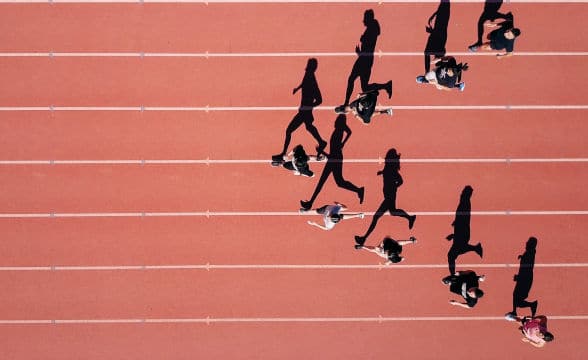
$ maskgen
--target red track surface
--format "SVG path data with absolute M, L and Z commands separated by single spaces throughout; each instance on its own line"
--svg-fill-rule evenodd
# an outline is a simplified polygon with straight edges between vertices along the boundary
M 307 216 L 259 216 L 0 218 L 3 239 L 0 243 L 0 323 L 0 357 L 4 359 L 338 359 L 430 359 L 477 358 L 586 359 L 587 320 L 555 319 L 548 324 L 557 339 L 540 350 L 523 343 L 515 324 L 496 319 L 511 309 L 512 277 L 528 236 L 539 238 L 531 299 L 539 299 L 539 314 L 570 317 L 588 315 L 584 279 L 587 275 L 586 215 L 529 215 L 472 215 L 472 243 L 484 243 L 484 260 L 471 253 L 458 258 L 458 264 L 477 264 L 476 271 L 487 275 L 484 298 L 471 310 L 449 306 L 450 295 L 440 280 L 444 275 L 453 215 L 420 215 L 412 232 L 402 218 L 383 217 L 368 242 L 375 245 L 386 234 L 399 238 L 416 235 L 419 244 L 405 247 L 406 262 L 398 267 L 357 269 L 350 266 L 378 264 L 377 257 L 353 249 L 353 236 L 364 232 L 371 218 L 348 220 L 328 233 L 306 225 Z M 229 4 L 223 5 L 163 4 L 6 4 L 0 5 L 0 52 L 154 52 L 231 53 L 352 52 L 361 35 L 364 4 Z M 290 92 L 302 79 L 306 57 L 226 57 L 222 58 L 0 57 L 0 107 L 28 106 L 297 106 L 299 98 Z M 311 164 L 318 176 L 313 179 L 299 178 L 265 164 L 234 164 L 138 165 L 0 165 L 0 214 L 146 212 L 294 212 L 300 199 L 310 198 L 323 164 Z M 281 148 L 284 129 L 296 111 L 0 111 L 0 160 L 267 159 Z M 415 110 L 396 110 L 392 118 L 376 118 L 368 128 L 349 118 L 353 133 L 344 150 L 345 159 L 377 159 L 394 146 L 408 159 L 586 158 L 587 110 Z M 403 163 L 401 172 L 406 183 L 399 189 L 398 205 L 410 212 L 453 212 L 464 185 L 473 185 L 472 211 L 588 211 L 587 162 L 555 162 L 547 163 Z M 414 77 L 423 71 L 422 56 L 377 56 L 371 81 L 394 80 L 394 98 L 381 102 L 396 105 L 586 105 L 585 56 L 549 56 L 518 56 L 498 62 L 494 57 L 461 56 L 471 64 L 465 93 L 444 93 L 414 84 Z M 516 52 L 587 52 L 584 28 L 587 4 L 508 4 L 524 34 L 517 42 Z M 383 30 L 376 47 L 385 52 L 421 52 L 427 39 L 423 27 L 437 5 L 431 4 L 372 4 Z M 344 177 L 367 190 L 364 205 L 329 179 L 314 205 L 339 200 L 355 211 L 374 211 L 382 200 L 380 164 L 345 163 Z M 354 56 L 320 57 L 317 77 L 326 107 L 341 103 Z M 474 38 L 475 25 L 482 8 L 480 4 L 452 4 L 447 51 L 463 53 Z M 250 269 L 71 270 L 5 270 L 9 267 L 164 265 L 252 265 Z M 207 319 L 213 323 L 155 323 L 7 324 L 8 320 Z M 314 122 L 325 139 L 330 135 L 335 114 L 318 109 Z M 350 265 L 339 269 L 260 269 L 257 265 Z M 346 322 L 276 322 L 287 318 L 351 318 Z M 293 137 L 292 144 L 315 145 L 302 127 Z M 358 321 L 379 316 L 406 318 L 401 321 Z M 423 320 L 419 317 L 465 317 L 469 319 Z M 234 319 L 224 324 L 214 319 Z

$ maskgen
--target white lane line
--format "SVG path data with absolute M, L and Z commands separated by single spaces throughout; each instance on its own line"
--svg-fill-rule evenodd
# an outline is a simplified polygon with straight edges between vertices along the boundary
M 0 271 L 14 271 L 18 272 L 39 271 L 128 271 L 159 270 L 204 270 L 208 271 L 213 270 L 378 270 L 387 269 L 391 270 L 422 269 L 446 269 L 448 264 L 428 264 L 396 265 L 389 266 L 383 265 L 363 265 L 341 264 L 336 265 L 330 264 L 191 264 L 185 265 L 119 265 L 85 266 L 64 266 L 60 265 L 50 266 L 0 266 Z M 518 269 L 520 264 L 459 264 L 460 268 L 474 269 Z M 535 268 L 588 268 L 588 263 L 547 263 L 545 264 L 535 264 Z
M 155 58 L 163 57 L 170 58 L 228 58 L 289 57 L 355 57 L 358 55 L 353 52 L 254 52 L 246 53 L 242 52 L 228 53 L 198 52 L 173 53 L 155 52 L 0 52 L 0 58 L 21 57 L 47 57 L 51 58 L 62 57 L 70 57 L 74 58 L 83 57 L 111 57 L 116 58 L 121 57 L 142 58 L 146 58 L 150 57 Z M 588 52 L 584 51 L 517 51 L 515 56 L 529 56 L 533 57 L 542 56 L 588 56 Z M 379 57 L 406 57 L 423 56 L 423 52 L 389 52 L 379 51 L 374 54 Z M 466 52 L 448 52 L 447 55 L 458 56 L 465 56 L 482 57 L 495 56 L 495 54 L 490 52 L 480 52 L 476 53 Z
M 208 5 L 211 4 L 222 4 L 226 3 L 231 4 L 235 3 L 254 4 L 259 4 L 270 3 L 274 4 L 293 3 L 361 3 L 379 5 L 389 3 L 438 3 L 439 0 L 383 0 L 0 0 L 0 3 L 136 3 L 140 4 L 145 3 L 196 3 Z M 510 4 L 522 3 L 586 3 L 588 0 L 507 0 Z M 452 0 L 453 3 L 483 3 L 485 0 Z
M 61 319 L 47 320 L 43 319 L 35 320 L 0 320 L 0 325 L 27 325 L 40 324 L 61 325 L 84 324 L 143 324 L 198 323 L 204 324 L 225 323 L 333 323 L 368 322 L 375 322 L 379 323 L 388 322 L 425 321 L 505 321 L 504 316 L 434 316 L 412 317 L 394 317 L 378 315 L 379 316 L 359 317 L 284 317 L 218 318 L 209 317 L 201 318 L 156 318 L 134 319 Z M 549 315 L 548 320 L 562 320 L 583 321 L 588 320 L 588 315 Z
M 149 111 L 189 111 L 200 112 L 223 111 L 298 111 L 298 106 L 207 106 L 177 107 L 133 106 L 108 107 L 94 106 L 38 106 L 34 107 L 24 106 L 4 106 L 0 107 L 0 111 L 103 111 L 136 111 L 140 112 Z M 588 105 L 581 105 L 577 104 L 575 105 L 397 105 L 391 106 L 395 110 L 588 110 Z M 320 111 L 333 111 L 336 106 L 320 106 L 313 109 Z
M 0 218 L 79 218 L 102 217 L 206 217 L 208 218 L 218 216 L 313 216 L 308 214 L 302 214 L 293 211 L 285 212 L 240 212 L 236 211 L 228 212 L 207 211 L 196 212 L 104 212 L 82 213 L 4 213 L 0 214 Z M 542 211 L 528 210 L 499 210 L 495 211 L 472 211 L 471 215 L 495 216 L 538 215 L 588 215 L 588 210 L 546 210 Z M 423 216 L 451 216 L 455 215 L 455 211 L 413 211 L 412 214 Z M 373 216 L 375 212 L 363 212 L 367 216 Z
M 271 161 L 267 159 L 208 159 L 169 159 L 153 160 L 147 159 L 135 160 L 131 159 L 125 160 L 23 160 L 0 160 L 0 165 L 198 165 L 203 164 L 207 165 L 216 164 L 262 164 L 267 165 Z M 588 158 L 435 158 L 422 158 L 420 159 L 403 159 L 403 163 L 415 163 L 419 164 L 436 163 L 509 163 L 581 163 L 588 162 Z M 343 163 L 372 163 L 383 164 L 386 159 L 380 157 L 376 159 L 345 159 Z M 317 162 L 312 159 L 310 162 Z

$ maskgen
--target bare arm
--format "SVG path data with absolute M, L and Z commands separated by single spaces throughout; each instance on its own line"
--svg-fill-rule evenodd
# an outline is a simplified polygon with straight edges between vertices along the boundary
M 308 224 L 312 226 L 315 226 L 321 229 L 325 230 L 329 230 L 329 229 L 315 222 L 311 221 L 307 221 Z
M 450 300 L 449 302 L 451 305 L 458 306 L 465 308 L 471 309 L 471 307 L 469 307 L 467 303 L 462 303 L 454 300 Z

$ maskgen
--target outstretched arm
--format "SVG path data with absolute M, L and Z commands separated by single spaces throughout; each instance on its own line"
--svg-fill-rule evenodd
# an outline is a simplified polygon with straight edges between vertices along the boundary
M 307 221 L 308 224 L 312 226 L 315 226 L 319 228 L 324 230 L 328 230 L 329 229 L 315 222 L 311 221 Z

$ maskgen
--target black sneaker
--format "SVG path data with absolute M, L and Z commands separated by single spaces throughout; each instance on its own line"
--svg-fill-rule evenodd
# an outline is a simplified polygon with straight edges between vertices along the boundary
M 337 106 L 335 109 L 335 112 L 338 114 L 345 114 L 346 112 L 345 113 L 345 108 L 348 106 L 344 104 L 344 105 Z
M 426 76 L 417 76 L 416 78 L 416 82 L 419 83 L 428 83 L 428 82 L 425 77 Z
M 537 300 L 531 303 L 532 318 L 533 317 L 535 316 L 538 304 L 538 301 Z
M 483 249 L 481 243 L 478 243 L 476 246 L 475 252 L 481 257 L 479 258 L 483 258 Z
M 387 82 L 386 85 L 385 89 L 388 95 L 388 98 L 391 98 L 392 94 L 392 82 L 391 80 Z
M 414 223 L 416 219 L 416 215 L 413 215 L 409 217 L 409 229 L 412 229 L 414 225 Z

